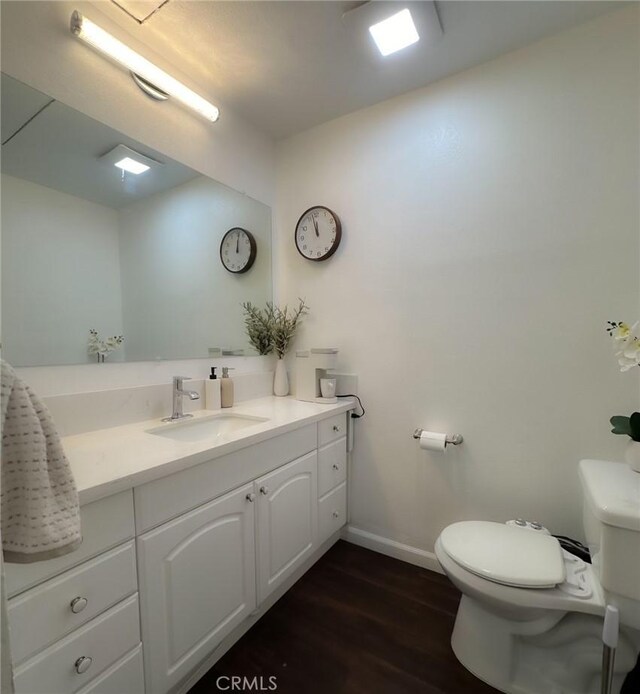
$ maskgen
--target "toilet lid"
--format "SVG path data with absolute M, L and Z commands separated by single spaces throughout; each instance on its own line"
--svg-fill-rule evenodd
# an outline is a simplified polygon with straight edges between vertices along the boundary
M 551 588 L 565 580 L 565 569 L 561 548 L 557 539 L 548 535 L 496 522 L 476 521 L 466 521 L 453 524 L 444 529 L 440 537 L 441 545 L 448 556 L 465 569 L 486 579 L 505 585 L 528 588 Z

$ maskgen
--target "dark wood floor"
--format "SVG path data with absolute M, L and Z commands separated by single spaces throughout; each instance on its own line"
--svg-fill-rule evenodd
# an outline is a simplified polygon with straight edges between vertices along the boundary
M 220 688 L 215 682 L 220 676 L 262 677 L 265 691 L 270 684 L 269 677 L 276 676 L 277 694 L 487 694 L 497 691 L 475 678 L 460 665 L 451 650 L 450 639 L 460 595 L 446 577 L 340 541 L 301 578 L 269 612 L 190 690 L 190 694 L 208 694 L 229 689 L 229 680 L 223 677 Z

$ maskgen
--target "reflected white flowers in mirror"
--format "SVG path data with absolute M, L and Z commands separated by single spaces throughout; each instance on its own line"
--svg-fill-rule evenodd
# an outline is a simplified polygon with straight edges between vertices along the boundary
M 124 336 L 114 336 L 103 339 L 100 338 L 98 332 L 94 329 L 90 329 L 89 333 L 88 348 L 88 354 L 92 356 L 96 356 L 98 363 L 104 363 L 109 354 L 119 348 L 124 341 Z
M 619 366 L 622 373 L 628 371 L 633 368 L 640 365 L 640 321 L 638 321 L 631 326 L 624 322 L 619 322 L 607 321 L 607 333 L 615 340 L 615 355 L 618 359 Z

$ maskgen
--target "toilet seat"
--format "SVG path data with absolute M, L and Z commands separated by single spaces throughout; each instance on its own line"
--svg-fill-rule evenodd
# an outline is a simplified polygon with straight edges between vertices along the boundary
M 450 525 L 443 530 L 440 536 L 441 549 L 455 562 L 468 571 L 485 579 L 500 584 L 514 587 L 539 589 L 552 588 L 565 581 L 565 564 L 561 548 L 556 538 L 500 523 L 484 521 L 464 521 Z

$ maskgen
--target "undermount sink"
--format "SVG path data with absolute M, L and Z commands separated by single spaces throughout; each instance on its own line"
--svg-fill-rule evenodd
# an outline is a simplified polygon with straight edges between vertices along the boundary
M 207 439 L 214 439 L 258 424 L 269 420 L 265 418 L 234 414 L 219 414 L 210 416 L 173 422 L 149 430 L 145 433 L 185 442 L 195 442 Z

